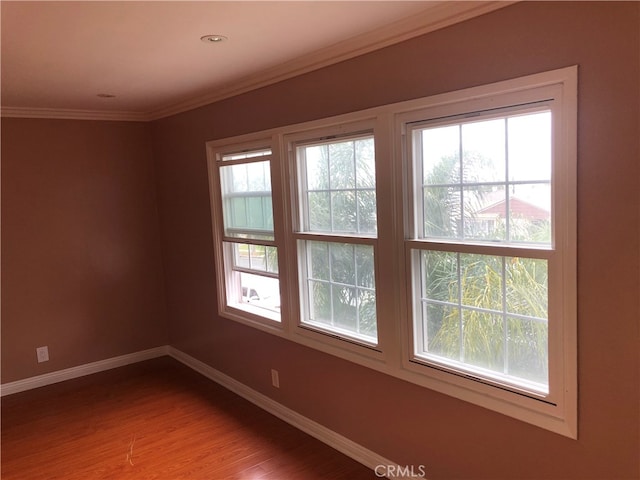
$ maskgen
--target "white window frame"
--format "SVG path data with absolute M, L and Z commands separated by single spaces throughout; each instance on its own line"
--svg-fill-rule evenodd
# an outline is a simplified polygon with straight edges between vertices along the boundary
M 397 150 L 403 152 L 404 179 L 403 217 L 405 221 L 405 232 L 402 240 L 405 263 L 405 290 L 406 306 L 403 313 L 403 367 L 410 372 L 425 375 L 424 384 L 435 390 L 514 416 L 573 438 L 577 438 L 576 285 L 576 134 L 577 112 L 577 68 L 569 68 L 435 97 L 416 108 L 396 116 Z M 418 239 L 414 229 L 416 222 L 413 197 L 415 193 L 410 156 L 412 123 L 468 115 L 527 105 L 544 101 L 552 110 L 552 244 L 547 246 L 502 243 L 497 247 L 488 242 Z M 545 394 L 523 382 L 519 387 L 488 375 L 480 375 L 442 363 L 427 360 L 414 353 L 413 312 L 415 307 L 412 251 L 431 250 L 504 256 L 521 256 L 548 260 L 549 273 L 549 392 Z
M 575 66 L 467 89 L 379 107 L 329 118 L 208 142 L 207 146 L 219 315 L 384 373 L 492 410 L 571 438 L 577 438 L 576 192 L 577 70 Z M 434 118 L 517 105 L 540 100 L 541 92 L 553 99 L 553 156 L 556 167 L 553 173 L 553 246 L 540 249 L 549 260 L 549 336 L 550 395 L 546 396 L 480 381 L 461 372 L 446 370 L 415 359 L 413 355 L 411 249 L 425 247 L 424 240 L 412 238 L 413 207 L 408 192 L 412 190 L 410 164 L 406 157 L 406 125 L 411 122 Z M 376 298 L 378 341 L 373 345 L 310 328 L 302 323 L 299 279 L 298 242 L 305 239 L 326 239 L 324 234 L 301 231 L 301 213 L 298 208 L 298 170 L 290 148 L 297 143 L 333 135 L 340 136 L 374 130 L 376 166 L 377 238 L 355 237 L 353 241 L 375 246 Z M 281 303 L 281 322 L 276 322 L 243 309 L 239 310 L 226 304 L 224 241 L 221 213 L 220 182 L 216 165 L 222 154 L 269 146 L 272 150 L 271 173 L 275 244 L 278 250 Z M 485 243 L 480 252 L 504 256 Z M 442 250 L 451 247 L 431 241 L 431 246 Z M 519 246 L 509 251 L 517 256 Z
M 306 187 L 306 181 L 304 177 L 304 167 L 297 157 L 297 147 L 350 140 L 369 136 L 373 138 L 375 154 L 377 159 L 377 150 L 375 132 L 375 121 L 363 120 L 357 122 L 323 126 L 319 128 L 284 135 L 284 142 L 289 156 L 288 161 L 291 189 L 291 208 L 292 228 L 289 234 L 290 244 L 295 244 L 295 261 L 296 282 L 299 286 L 298 290 L 299 306 L 296 318 L 297 334 L 310 339 L 315 339 L 337 347 L 358 351 L 360 346 L 368 349 L 371 353 L 364 351 L 365 355 L 380 353 L 379 331 L 376 341 L 348 331 L 342 331 L 336 327 L 324 327 L 306 318 L 310 308 L 306 287 L 306 250 L 303 243 L 310 241 L 370 246 L 373 250 L 376 299 L 376 318 L 379 318 L 377 297 L 379 276 L 377 263 L 378 253 L 378 233 L 372 234 L 345 233 L 336 231 L 314 231 L 309 228 L 308 223 L 306 200 L 303 195 Z M 377 183 L 376 184 L 376 204 L 378 204 Z
M 233 244 L 261 245 L 276 248 L 278 252 L 278 270 L 283 269 L 280 251 L 284 251 L 278 237 L 282 236 L 276 229 L 277 207 L 273 206 L 274 223 L 273 240 L 256 240 L 226 236 L 224 225 L 224 207 L 221 168 L 233 165 L 241 165 L 269 161 L 270 169 L 272 206 L 274 202 L 274 190 L 279 189 L 278 175 L 277 146 L 273 144 L 273 139 L 269 137 L 252 136 L 237 138 L 220 142 L 211 142 L 207 143 L 211 209 L 214 243 L 214 253 L 216 261 L 216 280 L 220 288 L 217 289 L 218 313 L 222 316 L 269 331 L 282 332 L 282 312 L 278 313 L 246 303 L 241 305 L 229 302 L 229 296 L 237 296 L 238 282 L 233 280 L 234 272 L 243 270 L 234 268 Z M 271 154 L 242 158 L 244 153 L 271 149 Z M 265 271 L 264 276 L 279 279 L 279 274 L 270 274 Z M 225 157 L 238 155 L 239 159 L 225 159 Z

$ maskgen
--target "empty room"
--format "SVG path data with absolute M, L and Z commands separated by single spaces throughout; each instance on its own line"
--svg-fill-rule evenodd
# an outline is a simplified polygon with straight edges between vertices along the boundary
M 1 1 L 1 475 L 4 480 L 67 479 L 298 480 L 367 478 L 617 480 L 640 480 L 640 2 L 632 1 L 359 1 L 75 1 Z

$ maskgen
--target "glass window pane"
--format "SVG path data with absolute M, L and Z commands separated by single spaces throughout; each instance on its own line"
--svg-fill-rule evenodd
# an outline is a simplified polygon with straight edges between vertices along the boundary
M 231 221 L 228 224 L 238 228 L 248 226 L 247 215 L 246 202 L 245 198 L 237 198 L 230 198 L 228 203 L 230 211 L 229 217 Z M 226 221 L 226 214 L 225 219 Z
M 484 255 L 468 254 L 460 254 L 460 275 L 461 301 L 463 305 L 479 308 L 499 311 L 503 311 L 502 278 L 502 257 L 497 257 Z
M 229 173 L 230 180 L 230 188 L 225 189 L 225 191 L 232 192 L 244 192 L 248 191 L 248 179 L 246 165 L 232 165 L 234 166 L 223 167 L 219 170 L 231 172 Z
M 462 126 L 462 143 L 463 157 L 462 161 L 463 171 L 463 183 L 491 182 L 505 182 L 505 152 L 506 148 L 505 137 L 505 119 L 494 119 L 464 124 Z
M 457 360 L 460 358 L 461 346 L 461 336 L 462 330 L 460 320 L 460 310 L 456 307 L 445 305 L 435 304 L 427 302 L 423 304 L 423 319 L 426 324 L 423 328 L 423 333 L 424 337 L 422 340 L 424 352 L 450 359 Z
M 273 214 L 271 202 L 271 193 L 269 161 L 229 165 L 220 167 L 220 173 L 223 203 L 223 220 L 226 235 L 239 237 L 243 236 L 260 235 L 273 231 Z
M 300 171 L 306 180 L 302 186 L 307 188 L 300 194 L 307 200 L 303 206 L 304 231 L 332 232 L 372 235 L 377 231 L 377 219 L 375 181 L 375 164 L 374 141 L 372 136 L 368 137 L 301 147 L 297 149 Z
M 548 265 L 546 260 L 511 257 L 507 257 L 505 261 L 506 267 L 506 304 L 508 313 L 548 319 Z
M 422 264 L 422 298 L 430 300 L 435 300 L 445 302 L 458 303 L 459 299 L 458 264 L 458 255 L 455 253 L 431 251 L 423 251 L 421 256 Z
M 238 243 L 232 243 L 233 255 L 233 264 L 234 268 L 249 269 L 261 272 L 265 272 L 278 273 L 277 248 L 275 247 L 259 245 Z
M 250 266 L 252 270 L 266 271 L 266 262 L 265 247 L 261 245 L 249 245 L 249 252 Z
M 306 257 L 306 278 L 302 279 L 308 283 L 308 290 L 303 293 L 309 297 L 302 301 L 309 305 L 309 317 L 302 323 L 322 323 L 322 327 L 340 335 L 372 342 L 377 342 L 375 277 L 374 264 L 374 251 L 372 246 L 330 242 L 299 241 L 300 249 Z
M 274 225 L 273 214 L 272 199 L 269 195 L 269 197 L 263 197 L 262 205 L 264 214 L 265 226 L 265 230 L 273 231 Z
M 423 175 L 423 204 L 421 210 L 417 204 L 415 210 L 422 213 L 424 224 L 417 227 L 425 237 L 501 242 L 551 243 L 551 115 L 549 111 L 432 128 L 417 129 L 414 134 L 422 143 L 422 151 L 416 167 Z M 455 152 L 456 147 L 463 152 L 461 162 Z M 469 185 L 460 189 L 460 167 L 463 171 L 462 185 Z
M 496 186 L 481 185 L 463 189 L 464 205 L 464 236 L 467 239 L 482 240 L 506 240 L 506 201 L 505 188 L 502 186 Z
M 355 189 L 355 162 L 354 141 L 332 143 L 328 146 L 329 152 L 330 185 L 332 190 L 339 189 Z
M 306 169 L 307 187 L 310 190 L 323 190 L 329 188 L 329 175 L 328 150 L 326 145 L 314 146 L 301 148 L 300 151 L 304 152 L 305 163 Z
M 249 249 L 249 245 L 245 244 L 233 244 L 234 256 L 234 266 L 244 268 L 250 268 Z
M 241 287 L 240 291 L 241 295 L 240 302 L 248 304 L 275 312 L 280 312 L 280 301 L 279 280 L 276 278 L 242 272 L 239 274 Z M 236 302 L 230 301 L 230 303 L 236 303 Z
M 357 333 L 357 292 L 355 288 L 351 288 L 341 285 L 332 284 L 333 317 L 335 326 Z
M 356 245 L 355 249 L 356 269 L 357 273 L 356 278 L 356 285 L 362 287 L 370 288 L 371 289 L 375 288 L 374 252 L 373 247 L 364 245 Z
M 359 190 L 356 192 L 357 196 L 357 219 L 358 221 L 357 232 L 365 234 L 375 234 L 377 231 L 377 211 L 375 191 L 373 190 Z
M 368 138 L 355 141 L 356 157 L 356 188 L 375 188 L 375 159 L 374 142 L 373 138 Z
M 309 278 L 330 281 L 329 258 L 329 247 L 327 243 L 321 242 L 306 242 L 308 255 L 308 274 Z
M 309 230 L 314 231 L 331 231 L 331 219 L 330 212 L 331 208 L 330 203 L 330 193 L 326 192 L 309 192 L 308 197 Z
M 356 272 L 355 269 L 356 268 L 354 246 L 349 244 L 340 244 L 332 243 L 329 244 L 331 272 L 331 278 L 332 282 L 341 283 L 351 285 L 355 285 Z
M 461 202 L 461 189 L 454 187 L 425 187 L 424 192 L 424 237 L 456 238 L 460 238 L 461 220 L 462 211 Z
M 319 322 L 331 324 L 332 320 L 332 314 L 331 285 L 325 282 L 311 281 L 308 282 L 309 289 L 308 291 L 309 297 L 310 321 Z
M 548 321 L 532 320 L 508 317 L 508 374 L 543 384 L 548 384 Z
M 248 220 L 248 226 L 251 228 L 262 229 L 266 229 L 266 222 L 264 204 L 264 197 L 250 197 L 246 199 L 247 206 Z
M 265 247 L 266 259 L 266 271 L 273 273 L 279 273 L 278 262 L 277 247 L 269 247 Z
M 551 111 L 517 116 L 508 118 L 508 146 L 509 168 L 509 180 L 516 181 L 551 180 Z
M 422 160 L 423 182 L 426 185 L 446 185 L 459 183 L 460 177 L 460 128 L 457 124 L 450 126 L 425 129 L 416 133 L 421 134 L 422 152 L 420 152 Z
M 376 306 L 376 298 L 375 291 L 372 290 L 358 289 L 358 329 L 360 334 L 376 339 L 377 335 Z
M 504 372 L 504 323 L 503 316 L 494 314 L 466 309 L 463 309 L 463 332 L 464 337 L 463 352 L 463 360 L 467 364 L 500 372 Z
M 442 357 L 469 367 L 470 371 L 480 374 L 475 368 L 488 369 L 502 375 L 548 385 L 547 364 L 548 268 L 546 260 L 424 250 L 413 256 L 420 264 L 414 264 L 414 275 L 417 275 L 414 295 L 419 295 L 421 307 L 414 315 L 414 330 L 417 355 Z
M 340 191 L 331 193 L 331 202 L 333 218 L 333 226 L 332 231 L 339 232 L 357 232 L 356 214 L 357 216 L 355 192 L 353 191 Z
M 509 222 L 510 240 L 517 242 L 551 243 L 551 191 L 549 182 L 541 184 L 523 184 L 513 185 L 509 193 Z

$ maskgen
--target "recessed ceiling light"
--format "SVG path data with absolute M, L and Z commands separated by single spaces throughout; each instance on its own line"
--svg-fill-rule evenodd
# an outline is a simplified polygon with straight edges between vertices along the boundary
M 226 36 L 215 34 L 209 34 L 211 35 L 206 35 L 201 37 L 200 40 L 206 43 L 220 43 L 225 41 L 228 39 Z
M 105 98 L 113 98 L 117 95 L 105 93 L 100 93 L 96 95 L 98 96 L 96 97 Z

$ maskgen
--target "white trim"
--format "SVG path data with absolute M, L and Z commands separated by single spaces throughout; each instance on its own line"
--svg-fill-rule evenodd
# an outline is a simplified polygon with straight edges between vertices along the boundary
M 563 132 L 559 145 L 566 145 L 566 179 L 556 179 L 556 184 L 564 188 L 567 201 L 565 218 L 557 220 L 556 224 L 571 223 L 567 225 L 568 238 L 562 244 L 567 262 L 564 266 L 565 295 L 554 301 L 565 309 L 565 319 L 549 337 L 565 343 L 552 349 L 559 354 L 553 363 L 564 371 L 550 372 L 550 384 L 563 389 L 554 392 L 553 404 L 506 390 L 435 369 L 411 361 L 409 306 L 413 298 L 402 293 L 412 291 L 405 273 L 410 271 L 410 264 L 404 264 L 406 239 L 404 233 L 409 219 L 399 211 L 408 207 L 404 204 L 409 178 L 405 171 L 392 162 L 376 162 L 389 165 L 386 174 L 378 175 L 378 192 L 387 192 L 386 201 L 378 202 L 378 222 L 387 220 L 387 228 L 379 228 L 379 242 L 395 254 L 383 256 L 384 272 L 379 278 L 384 284 L 376 282 L 382 295 L 378 307 L 388 312 L 378 320 L 378 341 L 382 352 L 378 352 L 299 327 L 299 309 L 296 256 L 278 256 L 287 263 L 280 268 L 282 319 L 283 329 L 271 330 L 262 325 L 221 310 L 220 315 L 355 363 L 503 414 L 570 438 L 577 438 L 577 356 L 575 280 L 575 218 L 571 218 L 575 209 L 575 144 L 577 65 L 494 83 L 378 107 L 298 124 L 278 127 L 259 132 L 206 142 L 210 166 L 217 149 L 270 136 L 281 152 L 275 150 L 271 168 L 284 167 L 280 176 L 272 175 L 281 185 L 273 185 L 272 196 L 282 195 L 280 222 L 274 222 L 278 237 L 285 237 L 285 246 L 289 253 L 296 251 L 296 243 L 292 241 L 303 234 L 294 232 L 295 203 L 286 201 L 296 194 L 291 190 L 298 176 L 289 156 L 286 140 L 308 136 L 309 132 L 325 129 L 341 132 L 351 124 L 374 120 L 376 134 L 385 138 L 380 154 L 397 159 L 402 153 L 406 123 L 423 120 L 426 109 L 435 117 L 442 115 L 461 114 L 536 101 L 553 98 L 561 105 Z M 210 169 L 210 193 L 215 194 L 218 189 L 216 182 L 212 182 Z M 540 249 L 534 256 L 544 258 L 552 254 Z M 550 295 L 558 295 L 559 289 L 550 289 Z M 274 201 L 274 219 L 279 210 Z M 214 243 L 218 233 L 214 227 Z
M 36 376 L 0 385 L 0 396 L 10 395 L 24 391 L 41 387 L 84 376 L 143 361 L 167 355 L 169 347 L 166 345 L 107 359 L 69 368 Z
M 279 403 L 199 360 L 169 345 L 168 355 L 188 367 L 273 415 L 373 470 L 380 465 L 398 467 L 397 464 L 358 444 L 347 438 Z M 388 478 L 411 478 L 405 477 L 389 476 Z
M 408 375 L 423 375 L 420 385 L 519 419 L 573 439 L 577 439 L 577 400 L 576 267 L 575 201 L 577 98 L 577 65 L 462 91 L 439 95 L 424 104 L 422 112 L 414 101 L 406 104 L 412 106 L 396 116 L 397 152 L 410 151 L 411 145 L 409 137 L 411 133 L 410 123 L 428 119 L 524 104 L 531 101 L 553 99 L 555 149 L 562 148 L 563 152 L 554 151 L 555 199 L 562 207 L 554 221 L 556 245 L 546 252 L 542 250 L 521 251 L 528 257 L 548 259 L 549 270 L 549 317 L 556 319 L 550 322 L 549 341 L 549 392 L 544 403 L 536 400 L 536 389 L 525 389 L 526 396 L 519 397 L 510 391 L 517 392 L 518 388 L 502 384 L 507 389 L 491 387 L 483 382 L 470 381 L 464 370 L 453 376 L 434 361 L 428 367 L 415 356 L 412 319 L 412 310 L 415 306 L 413 295 L 408 295 L 399 315 L 403 320 L 403 367 Z M 396 184 L 396 191 L 404 196 L 397 201 L 403 208 L 404 232 L 398 232 L 397 245 L 405 245 L 406 252 L 398 251 L 398 255 L 405 258 L 405 278 L 398 280 L 407 294 L 415 289 L 410 250 L 415 249 L 427 249 L 432 245 L 440 245 L 437 249 L 465 253 L 483 252 L 494 255 L 511 255 L 509 248 L 502 252 L 479 244 L 469 248 L 462 243 L 448 242 L 453 248 L 444 247 L 445 242 L 433 242 L 413 239 L 414 205 L 405 191 L 411 191 L 410 172 L 414 167 L 406 156 L 403 183 Z M 484 379 L 492 381 L 488 375 Z
M 250 402 L 287 423 L 373 470 L 377 467 L 389 467 L 383 471 L 407 471 L 408 466 L 402 467 L 366 448 L 314 421 L 290 409 L 195 358 L 169 345 L 165 345 L 99 361 L 0 385 L 1 396 L 9 395 L 116 368 L 164 356 L 168 356 Z M 414 476 L 398 476 L 388 475 L 384 478 L 394 479 L 417 478 Z
M 443 1 L 430 8 L 381 28 L 352 38 L 263 71 L 254 75 L 250 75 L 220 87 L 211 93 L 149 112 L 150 120 L 155 120 L 197 108 L 273 84 L 377 50 L 490 12 L 514 4 L 518 1 L 473 1 L 465 2 Z
M 18 107 L 2 106 L 0 110 L 1 117 L 8 118 L 32 118 L 55 119 L 86 120 L 113 121 L 132 121 L 145 122 L 151 120 L 149 114 L 142 112 L 110 111 L 86 110 L 66 109 L 44 108 Z
M 86 110 L 2 106 L 1 117 L 125 121 L 153 121 L 197 108 L 273 84 L 402 42 L 470 19 L 516 3 L 519 0 L 491 1 L 477 1 L 451 1 L 434 2 L 433 6 L 389 25 L 357 36 L 257 73 L 249 75 L 220 86 L 213 92 L 149 111 L 139 112 Z

